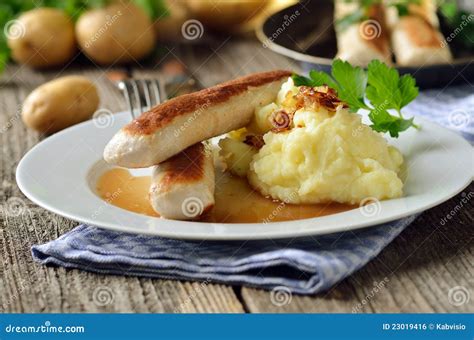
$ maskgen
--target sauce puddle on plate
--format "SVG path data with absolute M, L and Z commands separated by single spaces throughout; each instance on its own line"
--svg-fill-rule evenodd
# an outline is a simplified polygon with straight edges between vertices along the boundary
M 356 206 L 335 203 L 307 205 L 295 205 L 287 204 L 264 197 L 250 187 L 245 179 L 240 178 L 216 170 L 216 177 L 215 205 L 211 212 L 199 220 L 203 222 L 228 223 L 253 223 L 287 221 L 324 216 L 354 209 Z M 141 214 L 157 217 L 159 216 L 152 208 L 148 199 L 148 192 L 151 181 L 150 176 L 143 176 L 137 177 L 130 174 L 128 170 L 120 168 L 116 168 L 107 171 L 100 177 L 97 183 L 97 194 L 105 201 L 120 208 Z

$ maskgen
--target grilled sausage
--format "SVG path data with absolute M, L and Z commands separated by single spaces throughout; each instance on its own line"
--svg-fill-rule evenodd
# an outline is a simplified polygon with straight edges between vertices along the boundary
M 104 150 L 104 158 L 107 162 L 121 166 L 131 168 L 147 167 L 158 164 L 177 154 L 191 145 L 245 126 L 249 123 L 256 107 L 266 105 L 274 101 L 283 82 L 292 74 L 288 71 L 272 71 L 253 74 L 211 87 L 207 89 L 175 98 L 161 104 L 148 111 L 124 127 L 113 137 Z
M 407 15 L 399 18 L 398 22 L 394 26 L 392 30 L 392 44 L 397 64 L 405 66 L 425 65 L 443 63 L 448 63 L 452 61 L 452 56 L 449 48 L 439 30 L 422 17 L 417 15 Z
M 367 66 L 371 60 L 376 59 L 380 60 L 389 65 L 391 64 L 391 56 L 389 40 L 389 35 L 385 25 L 385 10 L 383 6 L 379 4 L 369 6 L 366 14 L 368 19 L 350 25 L 344 28 L 338 28 L 336 24 L 336 31 L 338 52 L 336 57 L 349 62 L 354 65 L 363 66 Z M 353 13 L 359 8 L 357 3 L 349 3 L 343 0 L 335 0 L 335 10 L 334 14 L 336 21 L 344 17 Z
M 197 143 L 186 149 L 178 154 L 154 167 L 152 177 L 152 183 L 149 192 L 149 196 L 150 202 L 154 210 L 163 217 L 168 219 L 189 220 L 196 219 L 203 214 L 210 210 L 214 205 L 215 174 L 212 153 L 203 143 Z

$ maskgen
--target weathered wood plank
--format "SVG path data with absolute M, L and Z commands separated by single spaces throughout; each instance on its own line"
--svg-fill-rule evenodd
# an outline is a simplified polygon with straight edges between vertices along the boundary
M 8 68 L 1 81 L 0 113 L 1 141 L 0 174 L 2 184 L 0 192 L 0 251 L 2 255 L 0 265 L 0 311 L 5 312 L 191 312 L 244 312 L 232 288 L 210 283 L 185 283 L 168 280 L 155 280 L 131 277 L 99 275 L 81 271 L 41 266 L 32 261 L 30 250 L 31 245 L 46 242 L 59 236 L 74 227 L 76 223 L 50 213 L 29 202 L 20 192 L 15 182 L 14 172 L 17 164 L 25 152 L 37 143 L 43 137 L 26 129 L 22 123 L 19 114 L 20 105 L 28 93 L 38 85 L 56 76 L 58 71 L 38 72 L 23 68 L 13 66 Z M 84 74 L 97 84 L 102 100 L 100 107 L 108 109 L 114 112 L 126 108 L 121 95 L 107 79 L 104 72 L 91 66 L 83 69 L 76 67 L 60 74 Z
M 458 210 L 461 200 L 466 197 L 474 197 L 474 184 L 470 185 L 464 192 L 447 202 L 424 213 L 385 249 L 380 255 L 361 270 L 335 287 L 329 292 L 310 297 L 292 296 L 290 303 L 280 306 L 272 304 L 271 293 L 256 289 L 242 288 L 242 295 L 250 312 L 349 312 L 384 312 L 388 313 L 409 312 L 434 312 L 438 313 L 453 312 L 474 312 L 474 303 L 472 296 L 474 289 L 474 268 L 473 243 L 474 235 L 473 228 L 474 200 L 470 199 L 462 209 Z M 458 211 L 450 222 L 442 225 L 442 219 L 453 211 Z
M 262 44 L 256 41 L 238 40 L 230 40 L 224 39 L 210 46 L 169 46 L 164 48 L 166 52 L 164 58 L 157 58 L 156 63 L 153 67 L 135 68 L 132 74 L 137 77 L 152 77 L 159 74 L 159 67 L 167 60 L 173 59 L 177 60 L 195 77 L 205 86 L 211 86 L 217 83 L 225 81 L 254 72 L 277 69 L 290 69 L 295 71 L 299 71 L 299 66 L 295 63 L 284 57 L 277 55 L 268 49 L 263 47 Z

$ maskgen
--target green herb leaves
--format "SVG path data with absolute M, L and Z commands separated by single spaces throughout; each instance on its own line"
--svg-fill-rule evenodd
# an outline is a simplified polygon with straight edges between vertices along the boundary
M 474 35 L 474 14 L 459 8 L 455 0 L 440 0 L 441 4 L 440 5 L 439 10 L 444 20 L 452 32 L 446 39 L 449 44 L 454 43 L 461 47 L 465 47 L 471 51 L 474 50 L 474 41 L 472 38 Z
M 379 105 L 381 100 L 389 102 L 387 108 L 396 110 L 400 112 L 402 108 L 418 96 L 418 89 L 412 76 L 406 75 L 400 77 L 398 71 L 377 60 L 373 60 L 368 67 L 368 78 L 369 85 L 366 92 L 367 98 L 374 105 Z
M 418 128 L 413 122 L 413 118 L 407 120 L 402 116 L 401 109 L 417 97 L 418 93 L 414 78 L 409 75 L 400 76 L 397 70 L 388 66 L 377 60 L 373 60 L 368 66 L 368 72 L 360 67 L 355 67 L 347 62 L 338 59 L 333 62 L 331 75 L 320 71 L 311 70 L 309 78 L 298 75 L 293 75 L 293 80 L 296 86 L 317 86 L 328 85 L 336 90 L 340 99 L 348 104 L 350 111 L 355 112 L 361 109 L 369 110 L 369 117 L 372 122 L 371 127 L 378 132 L 388 132 L 393 137 L 398 137 L 399 133 L 412 126 Z M 399 116 L 391 115 L 387 110 L 395 110 Z
M 367 84 L 367 75 L 365 71 L 359 67 L 353 67 L 347 62 L 337 59 L 332 63 L 332 74 L 330 75 L 321 71 L 310 70 L 310 78 L 302 77 L 304 76 L 294 75 L 293 78 L 295 85 L 299 86 L 303 85 L 312 87 L 316 86 L 327 85 L 336 90 L 340 99 L 348 104 L 351 111 L 355 112 L 362 108 L 369 109 L 369 107 L 364 104 L 364 96 Z
M 361 108 L 366 108 L 364 101 L 364 95 L 367 84 L 367 74 L 362 68 L 353 66 L 347 62 L 338 59 L 333 62 L 332 75 L 338 84 L 338 88 L 337 89 L 340 99 L 347 103 L 351 109 L 354 112 Z
M 389 132 L 392 137 L 398 137 L 399 133 L 407 129 L 412 126 L 417 127 L 413 122 L 413 119 L 404 119 L 401 112 L 401 109 L 416 98 L 419 92 L 413 77 L 409 75 L 405 75 L 400 77 L 398 71 L 377 60 L 373 60 L 368 66 L 368 86 L 366 90 L 366 96 L 373 107 L 369 115 L 373 125 L 374 130 L 381 132 Z M 393 109 L 398 113 L 398 117 L 390 115 L 387 110 Z

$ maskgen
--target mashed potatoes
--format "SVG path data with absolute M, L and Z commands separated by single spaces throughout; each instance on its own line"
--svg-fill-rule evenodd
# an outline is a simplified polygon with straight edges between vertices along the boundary
M 326 95 L 327 88 L 318 90 L 296 88 L 291 79 L 283 85 L 276 102 L 256 111 L 255 118 L 249 126 L 247 132 L 257 134 L 266 132 L 263 136 L 264 146 L 252 153 L 247 173 L 250 184 L 264 195 L 289 203 L 300 204 L 305 203 L 336 202 L 356 204 L 368 197 L 379 199 L 401 197 L 403 184 L 398 175 L 403 159 L 401 154 L 396 148 L 389 146 L 383 136 L 362 123 L 359 115 L 348 111 L 341 103 L 330 101 L 330 93 Z M 234 158 L 243 159 L 246 158 L 235 154 Z M 283 116 L 275 118 L 281 111 Z M 247 169 L 240 164 L 238 167 Z M 237 141 L 242 143 L 242 137 Z

